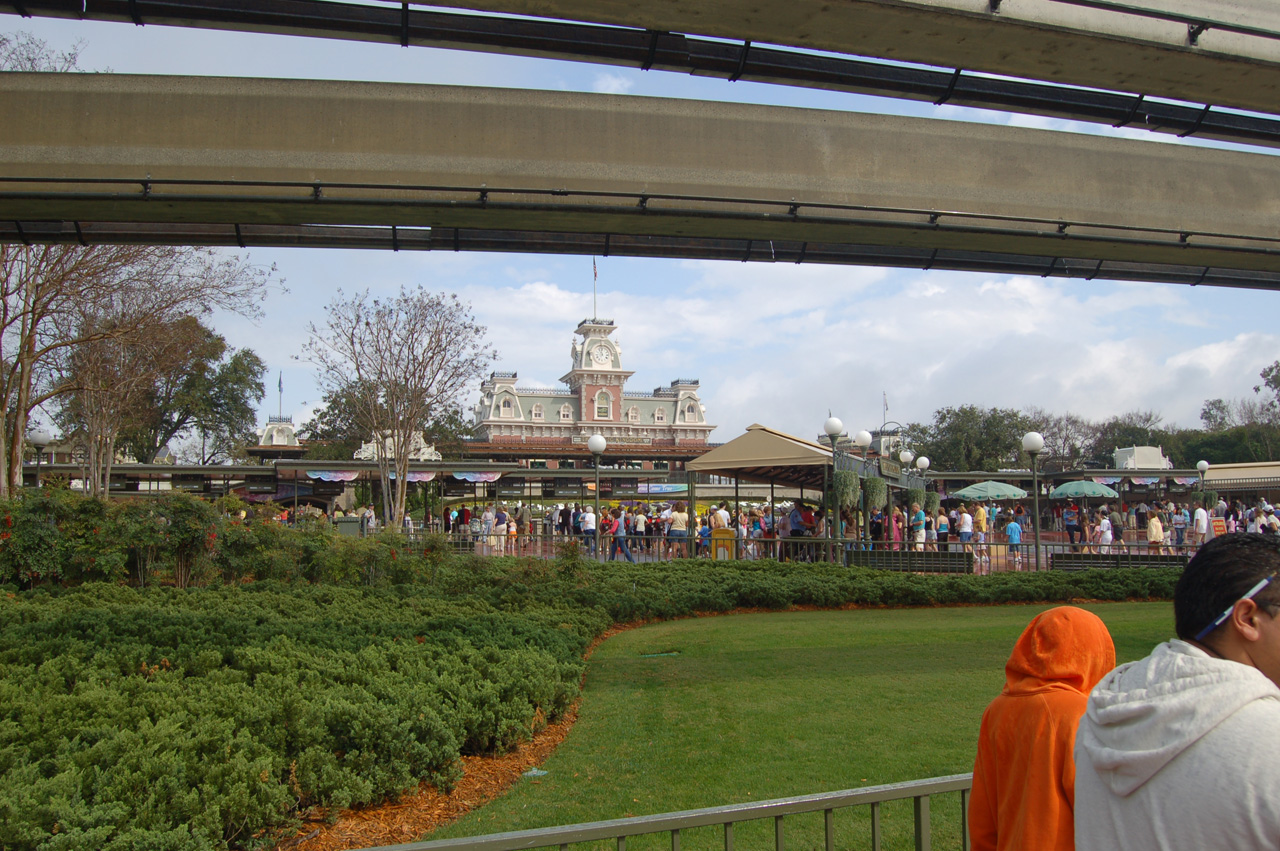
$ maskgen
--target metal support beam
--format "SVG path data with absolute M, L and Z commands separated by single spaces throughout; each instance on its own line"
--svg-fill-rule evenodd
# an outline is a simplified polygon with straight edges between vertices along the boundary
M 128 21 L 134 13 L 149 24 L 222 29 L 466 50 L 572 60 L 704 76 L 885 96 L 1131 127 L 1161 133 L 1280 148 L 1280 120 L 1219 110 L 1210 112 L 1200 105 L 1146 99 L 1146 95 L 1065 85 L 1059 76 L 1047 83 L 847 57 L 634 28 L 417 9 L 405 1 L 394 7 L 318 0 L 108 0 L 89 0 L 74 4 L 75 17 L 89 20 Z M 32 0 L 24 5 L 7 4 L 21 13 L 64 18 L 71 8 L 65 0 Z M 1118 79 L 1106 88 L 1124 88 Z
M 764 262 L 837 262 L 1271 287 L 1280 273 L 1280 238 L 1270 225 L 1280 157 L 1001 127 L 761 106 L 530 91 L 312 81 L 0 73 L 0 239 L 59 242 L 188 241 L 193 244 L 306 244 L 307 240 L 408 250 L 444 247 L 490 250 L 542 250 L 558 252 L 730 257 Z

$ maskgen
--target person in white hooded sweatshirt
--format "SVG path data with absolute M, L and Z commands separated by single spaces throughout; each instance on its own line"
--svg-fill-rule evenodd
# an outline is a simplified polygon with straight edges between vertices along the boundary
M 1114 668 L 1091 692 L 1077 732 L 1074 826 L 1077 851 L 1280 849 L 1280 648 L 1280 541 L 1275 536 L 1239 533 L 1213 538 L 1198 551 L 1176 585 L 1174 606 L 1177 638 L 1159 645 L 1147 658 Z

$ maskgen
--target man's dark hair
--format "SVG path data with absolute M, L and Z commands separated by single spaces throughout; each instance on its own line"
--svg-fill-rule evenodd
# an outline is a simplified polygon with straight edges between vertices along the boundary
M 1260 580 L 1280 573 L 1280 537 L 1270 534 L 1234 533 L 1216 537 L 1201 546 L 1184 571 L 1177 584 L 1174 595 L 1175 625 L 1177 637 L 1190 641 L 1205 627 L 1243 596 Z M 1264 588 L 1255 598 L 1260 605 L 1280 606 L 1280 576 L 1276 581 Z

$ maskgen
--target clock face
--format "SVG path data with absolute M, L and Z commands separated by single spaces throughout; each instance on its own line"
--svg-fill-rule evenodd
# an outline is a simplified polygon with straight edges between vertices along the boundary
M 607 347 L 603 345 L 597 345 L 592 351 L 592 359 L 598 364 L 603 364 L 611 360 L 611 353 Z

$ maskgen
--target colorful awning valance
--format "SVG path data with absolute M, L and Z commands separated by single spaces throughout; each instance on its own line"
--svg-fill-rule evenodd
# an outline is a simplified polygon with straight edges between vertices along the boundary
M 360 475 L 362 471 L 356 470 L 307 470 L 307 476 L 314 480 L 334 482 L 348 482 L 355 481 Z
M 475 483 L 490 483 L 495 482 L 503 475 L 499 472 L 455 472 L 452 474 L 455 479 Z

